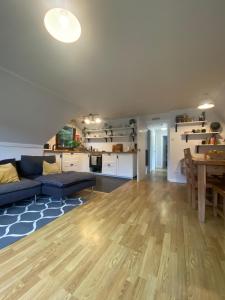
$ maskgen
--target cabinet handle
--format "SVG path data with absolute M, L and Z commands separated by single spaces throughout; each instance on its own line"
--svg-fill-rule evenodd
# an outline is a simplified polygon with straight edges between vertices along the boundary
M 73 166 L 75 164 L 70 164 L 70 166 Z

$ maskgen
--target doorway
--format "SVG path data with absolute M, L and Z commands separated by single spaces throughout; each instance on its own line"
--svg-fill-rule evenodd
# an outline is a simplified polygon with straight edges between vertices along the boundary
M 165 135 L 163 137 L 163 150 L 162 148 L 163 152 L 163 169 L 167 169 L 168 161 L 167 153 L 168 151 L 168 137 L 169 136 Z
M 148 173 L 159 172 L 163 173 L 166 175 L 167 174 L 168 160 L 168 128 L 167 124 L 163 123 L 159 124 L 153 124 L 149 126 L 147 144 L 148 142 Z

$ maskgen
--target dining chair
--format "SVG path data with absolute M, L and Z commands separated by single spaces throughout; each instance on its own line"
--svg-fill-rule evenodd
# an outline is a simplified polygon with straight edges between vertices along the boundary
M 184 158 L 186 169 L 186 174 L 188 189 L 188 197 L 189 201 L 194 209 L 198 208 L 197 207 L 197 196 L 198 182 L 197 171 L 193 163 L 192 156 L 190 148 L 186 148 L 185 150 L 184 148 Z M 219 183 L 219 181 L 217 178 L 210 174 L 211 175 L 207 175 L 206 182 L 206 188 L 212 190 L 212 185 L 215 184 Z M 207 198 L 206 203 L 206 204 L 212 206 L 212 202 L 210 202 Z
M 213 206 L 214 216 L 220 215 L 224 220 L 225 222 L 225 181 L 224 183 L 218 184 L 214 184 L 212 185 L 213 191 Z M 222 208 L 223 212 L 219 209 L 218 204 L 218 197 L 219 195 L 222 200 Z
M 186 169 L 185 170 L 187 180 L 188 194 L 188 202 L 193 206 L 191 207 L 195 207 L 195 203 L 193 203 L 192 199 L 196 199 L 196 195 L 195 180 L 195 175 L 194 166 L 192 161 L 192 157 L 190 148 L 186 148 L 185 150 L 184 148 L 184 160 Z

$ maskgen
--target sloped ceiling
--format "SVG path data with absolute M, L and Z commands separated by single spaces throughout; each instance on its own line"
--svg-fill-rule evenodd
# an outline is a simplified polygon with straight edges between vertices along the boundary
M 39 145 L 43 144 L 59 130 L 67 121 L 72 119 L 75 109 L 74 105 L 66 102 L 61 98 L 49 91 L 31 83 L 0 68 L 0 97 L 1 101 L 0 110 L 0 142 L 7 142 L 31 144 L 35 144 Z
M 98 113 L 107 118 L 131 116 L 164 112 L 190 107 L 196 107 L 206 92 L 218 104 L 217 108 L 220 112 L 224 102 L 223 86 L 225 79 L 225 0 L 219 0 L 118 0 L 103 1 L 97 0 L 38 0 L 8 0 L 0 2 L 0 65 L 45 88 L 40 93 L 34 89 L 32 98 L 32 86 L 29 87 L 29 100 L 21 95 L 20 99 L 12 96 L 10 89 L 6 95 L 0 90 L 1 107 L 5 109 L 0 126 L 13 127 L 21 132 L 25 142 L 27 134 L 38 137 L 36 142 L 44 141 L 47 135 L 61 125 L 66 118 L 79 116 L 90 112 Z M 82 28 L 82 35 L 79 41 L 71 45 L 61 43 L 53 39 L 46 31 L 43 25 L 44 14 L 49 8 L 66 6 L 79 18 Z M 27 124 L 33 109 L 39 107 L 40 112 L 33 114 L 32 119 L 35 125 L 28 129 Z M 49 100 L 52 105 L 48 105 L 48 113 L 46 113 L 46 104 Z M 16 106 L 17 116 L 12 115 L 12 111 Z M 45 131 L 47 123 L 49 130 Z

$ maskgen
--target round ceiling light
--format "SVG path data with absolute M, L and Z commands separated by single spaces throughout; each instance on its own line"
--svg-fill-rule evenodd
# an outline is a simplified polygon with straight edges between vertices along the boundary
M 44 18 L 44 24 L 46 28 L 46 29 L 49 33 L 51 35 L 57 40 L 66 43 L 72 43 L 78 40 L 81 34 L 81 26 L 78 20 L 70 11 L 60 8 L 53 8 L 47 12 Z
M 204 109 L 209 109 L 214 107 L 216 106 L 212 103 L 206 103 L 199 105 L 198 108 L 199 109 L 206 110 Z

